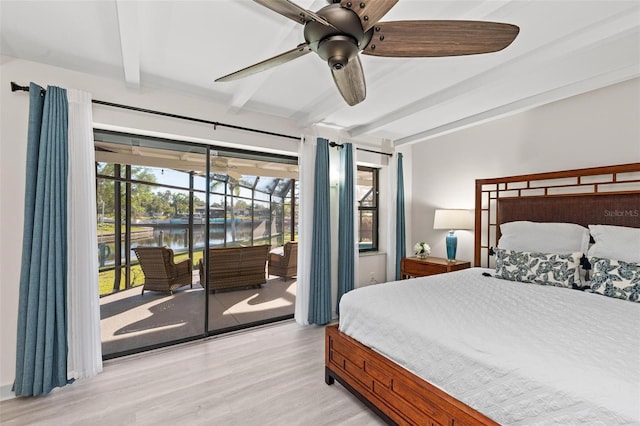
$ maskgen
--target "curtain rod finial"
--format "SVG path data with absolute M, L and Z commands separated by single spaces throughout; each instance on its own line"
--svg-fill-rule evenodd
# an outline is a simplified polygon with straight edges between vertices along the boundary
M 16 83 L 12 81 L 10 84 L 11 84 L 11 90 L 12 92 L 19 91 L 29 91 L 29 88 L 25 86 L 21 86 Z

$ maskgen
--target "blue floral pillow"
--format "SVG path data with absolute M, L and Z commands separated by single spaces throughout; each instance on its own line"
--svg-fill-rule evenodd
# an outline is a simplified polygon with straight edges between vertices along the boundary
M 498 249 L 496 253 L 496 270 L 495 277 L 513 281 L 524 282 L 571 288 L 579 287 L 580 283 L 579 272 L 580 259 L 582 255 L 578 252 L 565 254 L 553 254 L 534 252 L 526 252 Z
M 590 260 L 593 272 L 591 284 L 591 290 L 596 293 L 611 297 L 627 300 L 634 302 L 640 302 L 640 264 L 615 260 L 592 257 L 588 260 Z

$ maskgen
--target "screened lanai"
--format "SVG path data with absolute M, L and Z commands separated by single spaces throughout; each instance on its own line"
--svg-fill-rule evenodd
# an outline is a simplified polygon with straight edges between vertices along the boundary
M 148 347 L 260 322 L 293 314 L 295 295 L 295 281 L 269 276 L 265 261 L 265 283 L 258 286 L 245 286 L 213 292 L 207 290 L 207 251 L 221 248 L 264 246 L 268 253 L 282 254 L 285 243 L 297 240 L 298 165 L 295 157 L 266 154 L 100 130 L 95 130 L 95 140 L 99 269 L 104 353 L 127 353 L 141 347 Z M 174 292 L 140 291 L 150 274 L 135 249 L 163 246 L 172 250 L 174 263 L 188 266 L 191 275 L 191 285 L 182 286 Z

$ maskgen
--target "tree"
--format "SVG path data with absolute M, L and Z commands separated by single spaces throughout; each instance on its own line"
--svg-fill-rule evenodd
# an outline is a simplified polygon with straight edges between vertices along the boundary
M 234 210 L 237 212 L 247 211 L 251 212 L 251 207 L 246 201 L 242 200 L 236 200 L 234 204 Z
M 178 216 L 181 212 L 182 213 L 188 214 L 189 210 L 189 196 L 183 193 L 174 192 L 176 193 L 171 193 L 171 205 L 173 209 L 174 216 Z
M 152 201 L 154 197 L 150 186 L 136 181 L 141 181 L 153 183 L 157 181 L 156 177 L 148 168 L 142 167 L 131 167 L 132 182 L 131 187 L 131 213 L 132 217 L 137 217 L 148 213 L 149 210 L 153 211 Z M 98 178 L 97 194 L 98 209 L 102 212 L 103 205 L 105 216 L 114 216 L 115 198 L 115 180 L 103 178 Z M 98 163 L 97 174 L 102 175 L 115 177 L 115 165 L 112 163 Z M 124 206 L 125 200 L 124 186 L 120 191 L 121 205 Z
M 229 202 L 227 206 L 227 211 L 230 216 L 232 241 L 235 242 L 237 234 L 235 219 L 234 196 L 238 196 L 240 192 L 240 187 L 237 181 L 229 176 L 227 176 L 227 180 L 223 181 L 215 179 L 210 180 L 210 192 L 216 192 L 216 189 L 223 185 L 228 185 L 229 189 L 228 192 Z
M 150 201 L 146 206 L 147 215 L 152 217 L 159 216 L 168 216 L 171 212 L 171 195 L 170 191 L 165 191 L 163 192 L 159 191 L 153 195 Z
M 96 193 L 98 213 L 107 217 L 114 217 L 114 181 L 105 179 L 97 178 L 97 184 Z M 97 170 L 97 175 L 106 175 L 113 176 L 114 172 L 114 165 L 110 163 L 98 163 Z

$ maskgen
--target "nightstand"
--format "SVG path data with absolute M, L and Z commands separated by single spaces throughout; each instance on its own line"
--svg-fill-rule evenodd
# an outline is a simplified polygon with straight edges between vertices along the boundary
M 457 260 L 453 261 L 449 261 L 445 259 L 434 257 L 428 257 L 424 259 L 416 257 L 401 258 L 401 279 L 439 274 L 470 268 L 471 266 L 470 262 Z

